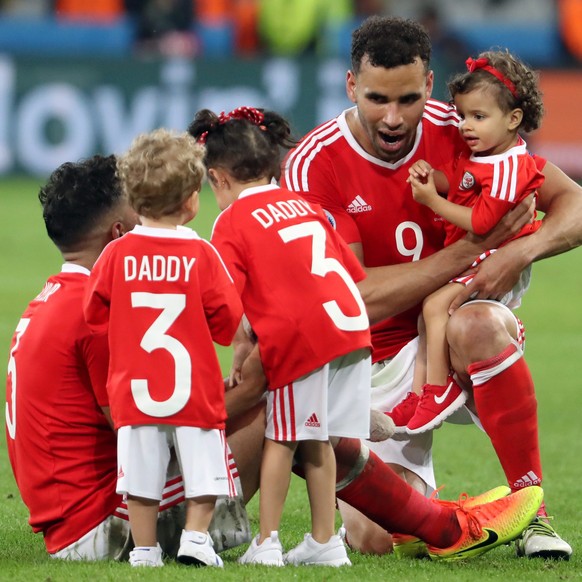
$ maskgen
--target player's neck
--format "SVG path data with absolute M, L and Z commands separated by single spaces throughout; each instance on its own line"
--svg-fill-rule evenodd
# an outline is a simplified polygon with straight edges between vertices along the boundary
M 247 182 L 236 182 L 231 185 L 232 190 L 236 193 L 236 197 L 238 197 L 242 191 L 247 189 L 269 185 L 271 182 L 270 178 L 265 177 L 259 179 Z
M 66 263 L 74 264 L 85 268 L 91 270 L 100 253 L 94 253 L 87 251 L 68 251 L 61 253 L 63 258 Z
M 155 228 L 176 230 L 179 224 L 183 224 L 174 216 L 164 216 L 159 218 L 155 218 L 140 216 L 140 222 L 142 226 L 151 228 Z

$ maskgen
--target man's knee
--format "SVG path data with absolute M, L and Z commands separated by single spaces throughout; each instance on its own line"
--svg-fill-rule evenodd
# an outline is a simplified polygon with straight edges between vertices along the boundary
M 515 337 L 515 320 L 510 311 L 494 303 L 475 302 L 466 304 L 450 317 L 447 328 L 447 338 L 451 351 L 451 360 L 457 372 L 464 372 L 471 363 L 488 359 L 495 356 L 508 346 Z
M 423 495 L 427 495 L 428 488 L 427 484 L 419 475 L 408 469 L 400 465 L 392 463 L 388 463 L 388 466 L 402 479 L 411 487 Z

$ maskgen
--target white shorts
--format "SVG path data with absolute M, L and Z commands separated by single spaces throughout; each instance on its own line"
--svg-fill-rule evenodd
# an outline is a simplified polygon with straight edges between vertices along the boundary
M 193 498 L 206 495 L 236 495 L 234 483 L 228 469 L 228 451 L 223 430 L 191 427 L 179 427 L 167 425 L 122 426 L 118 431 L 118 470 L 117 493 L 161 501 L 171 454 L 171 447 L 174 446 L 184 482 L 184 493 L 186 498 Z
M 375 363 L 372 367 L 372 408 L 387 412 L 404 399 L 412 387 L 415 360 L 418 347 L 418 337 L 408 343 L 394 358 Z M 418 475 L 428 486 L 428 494 L 436 488 L 432 455 L 432 430 L 416 435 L 396 434 L 386 441 L 375 443 L 366 441 L 366 445 L 386 463 L 392 463 L 402 466 Z M 457 424 L 467 424 L 474 423 L 482 429 L 481 423 L 476 415 L 466 407 L 462 407 L 445 421 Z M 512 315 L 515 321 L 519 348 L 524 349 L 524 332 L 522 323 L 508 307 L 495 301 L 485 300 L 475 300 L 470 303 L 482 302 L 495 304 Z
M 369 437 L 370 407 L 370 388 L 371 358 L 368 350 L 358 350 L 338 358 L 307 375 L 284 387 L 267 392 L 267 416 L 266 437 L 274 441 L 328 440 L 329 436 L 363 438 Z
M 76 541 L 60 551 L 50 555 L 53 559 L 74 560 L 127 560 L 133 545 L 128 518 L 127 504 L 123 500 L 116 510 L 100 524 Z M 237 467 L 229 450 L 229 471 L 235 483 L 237 493 L 236 497 L 222 496 L 218 497 L 209 530 L 216 551 L 220 552 L 250 541 L 252 537 L 250 524 L 243 500 L 243 494 Z M 158 539 L 165 553 L 175 557 L 179 547 L 181 534 L 185 523 L 184 486 L 177 460 L 172 458 L 168 471 L 168 477 L 163 492 L 158 515 L 157 533 Z

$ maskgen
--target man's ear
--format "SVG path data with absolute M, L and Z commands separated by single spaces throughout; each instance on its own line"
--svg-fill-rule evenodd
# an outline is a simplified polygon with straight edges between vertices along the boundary
M 122 222 L 120 221 L 115 221 L 111 227 L 111 236 L 112 240 L 115 240 L 119 238 L 124 235 L 126 231 L 124 226 Z
M 426 83 L 426 98 L 428 99 L 431 97 L 434 85 L 434 73 L 431 69 L 427 72 Z
M 346 92 L 349 99 L 351 101 L 356 104 L 356 87 L 357 79 L 355 74 L 352 70 L 348 70 L 346 77 Z

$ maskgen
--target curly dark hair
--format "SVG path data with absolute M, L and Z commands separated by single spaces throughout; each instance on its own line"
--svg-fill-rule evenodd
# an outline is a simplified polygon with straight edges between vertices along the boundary
M 221 167 L 227 170 L 234 178 L 243 183 L 266 177 L 279 179 L 281 170 L 282 150 L 290 149 L 298 142 L 292 137 L 289 123 L 276 112 L 259 110 L 265 117 L 260 126 L 246 119 L 230 119 L 225 122 L 219 122 L 219 118 L 212 110 L 204 109 L 198 112 L 188 128 L 188 133 L 198 140 L 205 134 L 206 151 L 204 161 L 206 168 Z
M 50 176 L 47 182 L 39 191 L 38 198 L 42 206 L 43 217 L 48 235 L 60 250 L 69 250 L 75 247 L 99 222 L 104 215 L 117 205 L 123 195 L 120 183 L 117 176 L 116 159 L 114 155 L 106 156 L 96 155 L 77 163 L 69 162 L 61 164 Z
M 477 69 L 472 72 L 464 72 L 456 75 L 449 81 L 448 88 L 452 99 L 458 94 L 465 94 L 477 89 L 494 89 L 500 109 L 506 113 L 516 108 L 523 110 L 523 116 L 519 129 L 524 132 L 528 133 L 540 127 L 544 112 L 544 107 L 540 90 L 538 74 L 522 61 L 507 50 L 503 49 L 486 51 L 479 54 L 478 59 L 484 58 L 488 60 L 490 65 L 515 85 L 515 97 L 502 81 L 484 69 Z
M 414 20 L 395 17 L 373 16 L 368 18 L 352 33 L 351 60 L 352 71 L 357 74 L 360 69 L 363 60 L 366 56 L 372 66 L 390 68 L 413 64 L 418 57 L 425 65 L 427 72 L 430 63 L 431 53 L 431 42 L 427 32 L 423 26 Z

